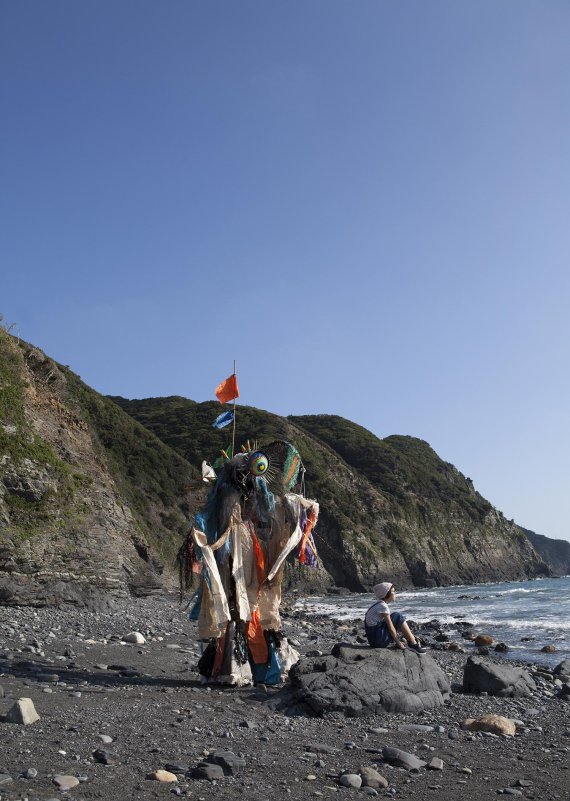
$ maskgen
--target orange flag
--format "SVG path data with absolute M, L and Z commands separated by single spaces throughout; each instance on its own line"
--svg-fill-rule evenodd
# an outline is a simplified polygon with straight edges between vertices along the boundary
M 226 403 L 239 397 L 239 391 L 237 383 L 237 377 L 235 373 L 228 378 L 220 383 L 216 389 L 215 393 L 220 403 Z

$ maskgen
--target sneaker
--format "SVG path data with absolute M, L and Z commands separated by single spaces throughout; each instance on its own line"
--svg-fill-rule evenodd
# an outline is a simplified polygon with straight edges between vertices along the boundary
M 416 642 L 417 643 L 413 644 L 408 643 L 408 648 L 413 651 L 419 654 L 427 653 L 428 649 L 427 648 L 423 646 Z

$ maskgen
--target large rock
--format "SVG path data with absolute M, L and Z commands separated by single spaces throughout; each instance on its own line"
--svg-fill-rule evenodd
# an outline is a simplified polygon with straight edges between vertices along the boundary
M 382 712 L 415 713 L 442 705 L 449 694 L 450 686 L 446 676 L 428 654 L 419 655 L 406 649 L 402 651 L 339 644 L 334 646 L 331 655 L 311 658 L 304 657 L 292 668 L 289 675 L 296 689 L 297 699 L 302 700 L 317 714 L 339 712 L 349 717 L 377 714 Z
M 495 695 L 503 697 L 513 697 L 528 696 L 537 687 L 528 672 L 520 668 L 489 663 L 480 657 L 473 656 L 468 658 L 464 669 L 463 688 L 465 692 L 486 692 L 491 695 Z

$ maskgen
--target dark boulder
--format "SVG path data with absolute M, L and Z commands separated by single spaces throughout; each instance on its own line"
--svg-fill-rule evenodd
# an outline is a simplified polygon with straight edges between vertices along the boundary
M 477 656 L 468 657 L 464 670 L 463 681 L 463 688 L 465 692 L 486 692 L 491 695 L 506 697 L 517 697 L 530 695 L 531 691 L 536 689 L 536 685 L 528 672 L 520 668 L 489 663 Z
M 416 771 L 423 767 L 425 767 L 427 763 L 413 754 L 394 747 L 386 746 L 382 749 L 383 759 L 390 764 L 397 767 L 402 767 L 410 771 Z
M 566 658 L 561 662 L 554 668 L 553 673 L 557 676 L 570 676 L 570 659 Z
M 303 657 L 291 670 L 289 675 L 296 690 L 296 699 L 304 701 L 316 714 L 331 713 L 341 713 L 348 717 L 371 715 L 384 712 L 405 713 L 414 713 L 440 706 L 449 695 L 450 686 L 447 677 L 428 654 L 419 655 L 407 649 L 399 651 L 339 644 L 334 646 L 331 655 L 315 658 Z

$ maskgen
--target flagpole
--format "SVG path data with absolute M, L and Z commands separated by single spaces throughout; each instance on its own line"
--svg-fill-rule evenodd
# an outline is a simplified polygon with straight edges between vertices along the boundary
M 232 446 L 232 459 L 235 455 L 235 445 L 236 423 L 236 398 L 234 398 L 234 408 L 233 423 Z M 236 366 L 236 362 L 234 358 L 233 365 L 233 372 L 236 377 L 236 381 L 237 383 Z

